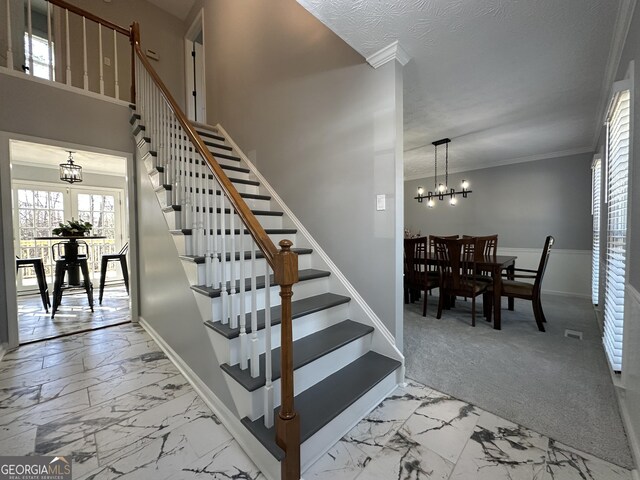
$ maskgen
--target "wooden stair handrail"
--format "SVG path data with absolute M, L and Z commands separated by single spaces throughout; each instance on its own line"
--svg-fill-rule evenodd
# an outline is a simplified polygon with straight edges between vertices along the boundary
M 45 0 L 50 3 L 77 14 L 111 29 L 129 38 L 130 36 L 130 30 L 128 29 L 113 23 L 98 16 L 69 3 L 63 0 Z
M 132 26 L 134 51 L 167 102 L 187 135 L 200 154 L 208 163 L 221 187 L 250 233 L 259 248 L 264 254 L 271 268 L 275 268 L 275 257 L 278 253 L 278 249 L 273 242 L 246 203 L 242 198 L 204 143 L 202 139 L 180 108 L 175 100 L 151 65 L 140 47 L 139 34 L 139 24 L 135 21 Z

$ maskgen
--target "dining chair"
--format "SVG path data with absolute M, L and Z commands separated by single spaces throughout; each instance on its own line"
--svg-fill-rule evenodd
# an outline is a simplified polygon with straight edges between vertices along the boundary
M 34 270 L 42 303 L 46 313 L 50 311 L 47 309 L 51 306 L 44 265 L 42 259 L 38 257 L 30 258 L 20 258 L 16 256 L 16 274 L 20 268 L 33 268 Z
M 475 311 L 476 297 L 483 294 L 485 302 L 489 302 L 487 291 L 488 283 L 476 278 L 476 261 L 475 254 L 476 242 L 474 238 L 448 239 L 434 236 L 433 241 L 435 255 L 439 273 L 440 295 L 438 307 L 437 319 L 441 317 L 445 299 L 458 295 L 472 298 L 472 326 L 475 326 Z
M 547 236 L 545 242 L 537 270 L 518 268 L 513 269 L 513 273 L 509 276 L 513 278 L 502 279 L 501 293 L 501 297 L 505 297 L 518 298 L 531 301 L 534 315 L 539 331 L 545 332 L 544 324 L 546 320 L 542 307 L 540 293 L 541 295 L 541 285 L 552 247 L 555 241 L 553 236 Z M 532 279 L 533 283 L 515 280 L 519 278 L 524 279 Z M 490 285 L 488 290 L 493 291 L 492 285 Z M 496 305 L 495 308 L 500 308 L 500 305 Z
M 103 254 L 101 258 L 100 288 L 99 291 L 99 303 L 102 304 L 103 295 L 106 277 L 106 273 L 108 266 L 108 262 L 115 261 L 119 262 L 121 267 L 127 294 L 129 294 L 129 279 L 126 255 L 129 248 L 128 241 L 117 254 Z
M 55 243 L 51 246 L 52 258 L 55 262 L 53 301 L 51 311 L 51 318 L 53 319 L 61 303 L 64 290 L 68 288 L 81 287 L 85 289 L 91 311 L 94 312 L 93 297 L 93 285 L 90 279 L 88 264 L 88 245 L 82 241 L 78 241 L 78 254 L 76 258 L 68 257 L 64 255 L 64 250 L 67 242 L 59 242 Z M 64 280 L 67 273 L 71 274 L 71 270 L 80 268 L 82 274 L 83 280 L 81 285 L 65 285 Z
M 412 292 L 417 291 L 424 291 L 423 310 L 423 316 L 426 316 L 427 308 L 427 293 L 434 288 L 439 287 L 439 282 L 437 272 L 432 269 L 428 264 L 427 258 L 428 248 L 428 241 L 427 237 L 418 237 L 420 238 L 406 239 L 404 241 L 405 277 L 405 287 L 408 291 L 405 295 L 406 298 L 408 292 L 409 301 L 413 301 Z

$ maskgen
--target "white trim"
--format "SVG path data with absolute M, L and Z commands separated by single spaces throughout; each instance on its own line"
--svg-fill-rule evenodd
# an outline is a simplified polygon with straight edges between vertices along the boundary
M 373 68 L 377 68 L 393 60 L 396 60 L 403 66 L 407 64 L 411 58 L 406 52 L 397 40 L 374 53 L 366 58 L 366 60 Z
M 490 162 L 474 167 L 449 168 L 449 174 L 456 173 L 469 172 L 507 165 L 523 163 L 555 158 L 565 157 L 569 156 L 589 153 L 593 153 L 594 149 L 589 146 L 587 147 L 582 147 L 560 151 L 515 158 L 516 159 L 503 159 Z M 432 177 L 432 175 L 418 174 L 405 176 L 405 181 L 413 180 Z M 413 148 L 409 150 L 405 150 L 405 153 L 417 149 Z M 416 148 L 425 148 L 426 146 Z
M 187 104 L 187 113 L 190 107 L 188 106 L 192 100 L 192 93 L 191 88 L 188 83 L 189 76 L 187 72 L 190 72 L 192 67 L 190 51 L 189 50 L 189 42 L 194 43 L 196 33 L 200 31 L 202 35 L 202 41 L 203 55 L 202 61 L 203 77 L 205 81 L 207 76 L 206 69 L 206 48 L 205 35 L 204 8 L 201 8 L 194 18 L 184 37 L 185 53 L 185 100 Z M 204 84 L 198 94 L 201 95 L 202 101 L 204 118 L 199 120 L 206 123 L 206 108 L 207 104 L 206 97 L 206 84 Z M 195 114 L 198 115 L 196 110 Z
M 633 469 L 631 472 L 633 480 L 640 480 L 640 474 L 638 470 L 637 469 Z
M 596 112 L 594 137 L 593 142 L 593 151 L 597 147 L 601 132 L 600 126 L 602 125 L 604 115 L 609 102 L 611 85 L 613 84 L 621 59 L 636 3 L 636 0 L 621 0 L 619 6 L 615 22 L 614 33 L 611 41 L 609 53 L 601 90 L 601 94 L 598 108 Z
M 86 96 L 122 106 L 129 106 L 130 102 L 117 99 L 89 91 L 76 87 L 54 81 L 43 79 L 22 73 L 14 70 L 10 70 L 6 67 L 0 66 L 0 73 L 4 74 L 25 80 L 34 82 L 60 89 L 69 92 Z
M 7 343 L 4 343 L 0 344 L 0 361 L 2 361 L 2 360 L 8 351 L 8 345 Z
M 263 187 L 268 191 L 272 198 L 279 206 L 287 217 L 291 220 L 298 232 L 302 234 L 309 243 L 311 247 L 320 257 L 325 263 L 333 276 L 344 286 L 352 300 L 361 308 L 372 323 L 396 353 L 398 358 L 404 363 L 404 357 L 396 346 L 395 338 L 381 320 L 365 301 L 353 286 L 306 229 L 253 164 L 231 138 L 219 123 L 216 127 L 220 133 L 234 149 L 238 155 L 245 163 Z
M 223 424 L 242 448 L 248 455 L 265 477 L 271 480 L 280 479 L 280 472 L 279 463 L 258 441 L 241 422 L 241 421 L 214 393 L 189 366 L 155 330 L 141 315 L 138 322 L 158 345 L 180 372 L 187 380 L 196 392 Z

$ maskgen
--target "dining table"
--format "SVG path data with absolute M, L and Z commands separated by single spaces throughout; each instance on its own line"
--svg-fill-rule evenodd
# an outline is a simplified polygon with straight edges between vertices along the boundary
M 75 263 L 78 258 L 78 240 L 93 240 L 104 239 L 108 237 L 99 235 L 87 236 L 78 235 L 76 236 L 46 236 L 34 237 L 35 240 L 57 240 L 65 243 L 64 254 L 66 259 L 71 263 Z M 74 266 L 70 266 L 68 270 L 68 286 L 81 286 L 80 275 L 80 267 L 77 265 Z
M 477 269 L 490 273 L 492 278 L 493 294 L 493 327 L 497 330 L 501 330 L 501 295 L 503 271 L 506 271 L 507 278 L 514 273 L 515 263 L 517 256 L 495 255 L 485 255 L 477 257 L 475 261 Z M 425 260 L 428 265 L 437 265 L 437 259 L 435 253 L 429 252 L 425 255 Z M 513 310 L 513 303 L 510 299 L 508 306 L 509 310 Z

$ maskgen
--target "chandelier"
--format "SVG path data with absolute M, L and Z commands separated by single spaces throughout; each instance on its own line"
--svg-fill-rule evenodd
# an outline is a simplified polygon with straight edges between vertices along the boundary
M 79 182 L 82 182 L 82 166 L 74 164 L 72 153 L 73 155 L 74 151 L 68 151 L 69 155 L 68 162 L 59 164 L 60 170 L 60 180 L 67 182 L 71 184 Z
M 435 160 L 434 164 L 435 168 L 434 177 L 434 191 L 428 191 L 426 195 L 424 193 L 424 188 L 420 185 L 417 190 L 417 197 L 413 197 L 421 204 L 426 197 L 428 207 L 432 209 L 435 205 L 435 199 L 442 201 L 445 197 L 449 197 L 449 204 L 454 207 L 457 203 L 457 195 L 460 195 L 464 198 L 473 191 L 468 190 L 469 182 L 463 179 L 461 183 L 461 190 L 457 192 L 455 188 L 448 189 L 448 146 L 451 141 L 448 137 L 431 143 L 434 145 L 435 156 Z M 444 183 L 438 183 L 438 147 L 445 144 L 445 168 Z

